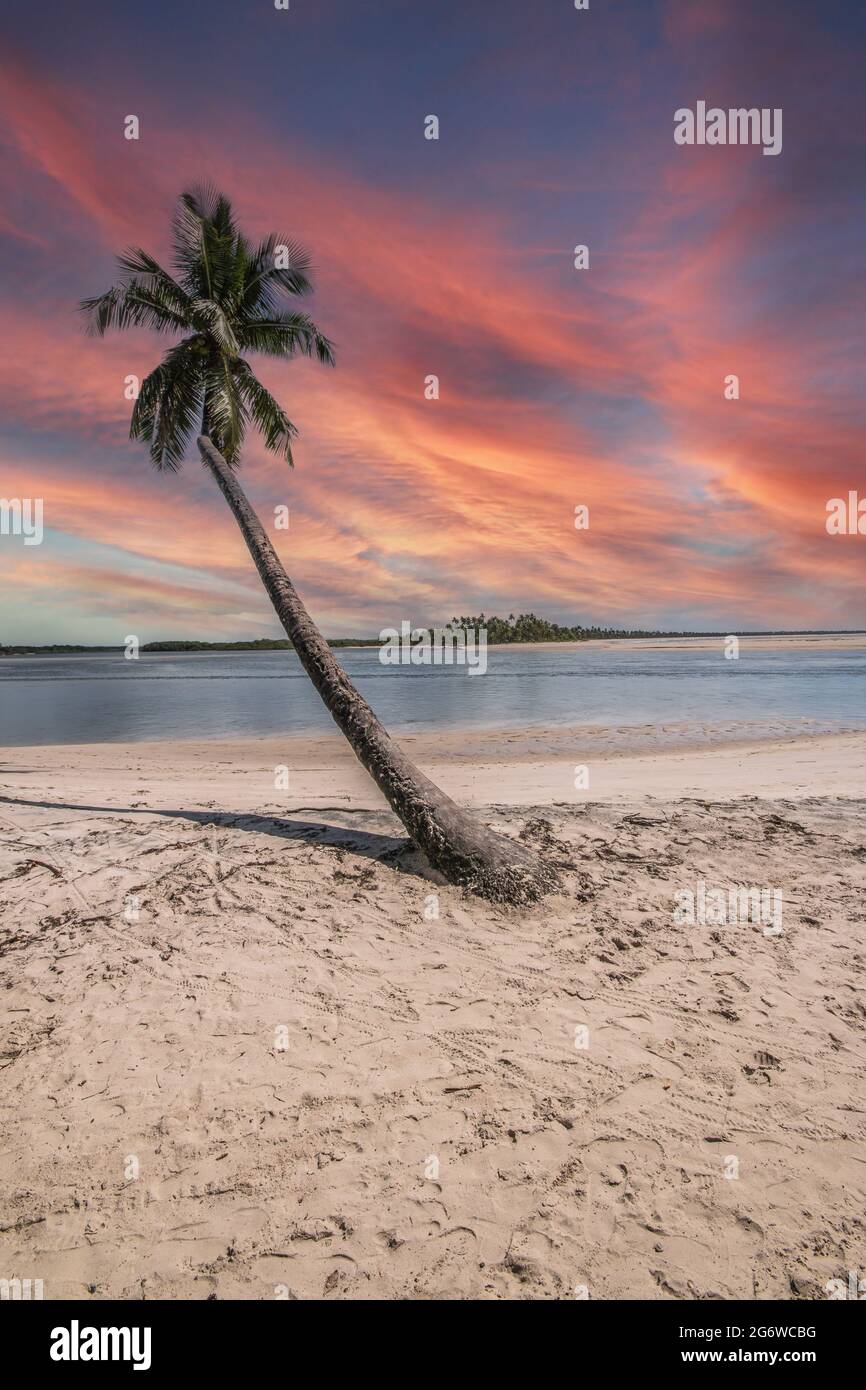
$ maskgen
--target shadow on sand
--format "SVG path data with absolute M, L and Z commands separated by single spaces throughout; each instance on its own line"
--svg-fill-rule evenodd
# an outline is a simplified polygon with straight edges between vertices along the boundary
M 117 816 L 156 816 L 168 819 L 180 819 L 204 826 L 209 825 L 271 835 L 284 840 L 301 840 L 330 848 L 339 849 L 365 858 L 387 862 L 395 867 L 401 867 L 397 859 L 409 852 L 418 853 L 410 840 L 316 821 L 294 820 L 251 814 L 182 810 L 170 810 L 81 804 L 44 800 L 36 800 L 0 795 L 0 805 L 14 805 L 35 808 L 66 810 L 90 814 L 108 813 Z

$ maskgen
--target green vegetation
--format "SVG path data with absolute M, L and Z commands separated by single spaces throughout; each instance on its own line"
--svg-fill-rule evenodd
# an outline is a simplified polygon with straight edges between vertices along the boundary
M 32 645 L 18 645 L 6 646 L 0 643 L 0 657 L 7 656 L 26 656 L 49 655 L 82 654 L 124 650 L 121 646 L 114 647 L 104 646 L 63 645 L 59 644 L 38 646 Z
M 145 652 L 157 652 L 166 653 L 179 652 L 255 650 L 278 650 L 291 648 L 291 643 L 286 639 L 258 639 L 245 642 L 221 642 L 211 643 L 203 641 L 160 641 L 143 644 L 139 650 Z
M 596 639 L 699 636 L 704 635 L 722 635 L 690 632 L 666 632 L 659 630 L 625 630 L 594 626 L 586 627 L 579 625 L 568 627 L 550 622 L 532 613 L 516 616 L 511 613 L 506 620 L 495 616 L 486 616 L 482 613 L 478 617 L 464 616 L 451 618 L 451 627 L 468 629 L 486 629 L 488 644 L 580 641 Z
M 143 652 L 156 652 L 160 653 L 208 651 L 247 651 L 292 650 L 292 643 L 286 639 L 257 639 L 245 641 L 209 642 L 197 641 L 160 641 L 143 644 L 140 649 Z M 366 639 L 329 639 L 328 645 L 332 647 L 359 646 L 380 646 L 379 640 L 374 638 Z
M 452 617 L 450 627 L 469 629 L 486 628 L 488 644 L 555 642 L 644 638 L 723 637 L 723 632 L 626 629 L 577 625 L 570 627 L 550 622 L 532 613 L 516 616 L 512 614 L 506 619 L 482 615 Z M 215 642 L 188 640 L 164 640 L 142 644 L 140 651 L 147 653 L 164 653 L 292 650 L 292 644 L 286 639 L 257 639 Z M 0 643 L 0 656 L 23 656 L 80 654 L 124 651 L 122 646 L 51 645 L 39 646 L 5 646 Z M 788 630 L 740 632 L 740 637 L 799 635 L 846 635 L 858 630 L 809 630 L 795 633 Z M 381 645 L 379 637 L 327 639 L 331 648 L 353 647 L 377 647 Z

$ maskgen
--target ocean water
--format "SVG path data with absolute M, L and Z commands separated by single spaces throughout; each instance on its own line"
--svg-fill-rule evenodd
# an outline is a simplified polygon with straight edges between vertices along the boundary
M 378 648 L 343 648 L 336 655 L 387 727 L 393 730 L 585 724 L 602 728 L 691 723 L 807 724 L 810 731 L 866 728 L 866 651 L 741 651 L 739 660 L 725 660 L 721 638 L 717 651 L 579 647 L 489 648 L 487 673 L 470 675 L 465 667 L 382 666 Z M 293 652 L 181 654 L 143 654 L 134 662 L 118 654 L 0 659 L 0 746 L 214 738 L 333 731 L 334 725 Z

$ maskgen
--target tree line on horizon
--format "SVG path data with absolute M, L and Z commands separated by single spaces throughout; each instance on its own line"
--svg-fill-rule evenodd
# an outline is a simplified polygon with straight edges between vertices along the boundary
M 566 626 L 551 622 L 532 613 L 516 615 L 510 614 L 507 619 L 481 614 L 476 617 L 470 616 L 452 617 L 449 626 L 454 629 L 473 630 L 486 629 L 488 644 L 580 641 L 585 640 L 719 635 L 695 632 L 611 628 L 598 626 Z M 230 641 L 208 641 L 179 639 L 159 640 L 142 644 L 139 651 L 153 653 L 208 651 L 225 651 L 292 650 L 292 644 L 288 639 L 261 638 Z M 123 650 L 122 646 L 92 646 L 69 644 L 23 645 L 5 645 L 0 642 L 0 656 L 39 654 L 71 654 L 98 651 Z M 331 647 L 364 646 L 380 646 L 380 638 L 342 638 L 328 640 Z
M 532 613 L 516 615 L 510 613 L 506 620 L 495 616 L 487 616 L 482 613 L 476 617 L 468 616 L 452 617 L 451 627 L 466 630 L 486 630 L 488 644 L 493 644 L 595 640 L 603 638 L 667 637 L 708 635 L 700 633 L 634 629 L 619 629 L 606 627 L 577 625 L 570 627 L 551 622 Z

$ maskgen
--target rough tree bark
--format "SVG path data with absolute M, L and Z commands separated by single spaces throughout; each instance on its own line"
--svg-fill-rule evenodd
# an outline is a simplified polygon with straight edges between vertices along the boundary
M 525 845 L 494 832 L 464 811 L 413 765 L 393 740 L 344 672 L 306 610 L 235 475 L 207 436 L 198 438 L 199 451 L 234 514 L 273 606 L 307 674 L 361 763 L 376 782 L 417 846 L 422 849 L 431 864 L 448 880 L 496 901 L 521 904 L 535 900 L 557 887 L 557 874 Z

